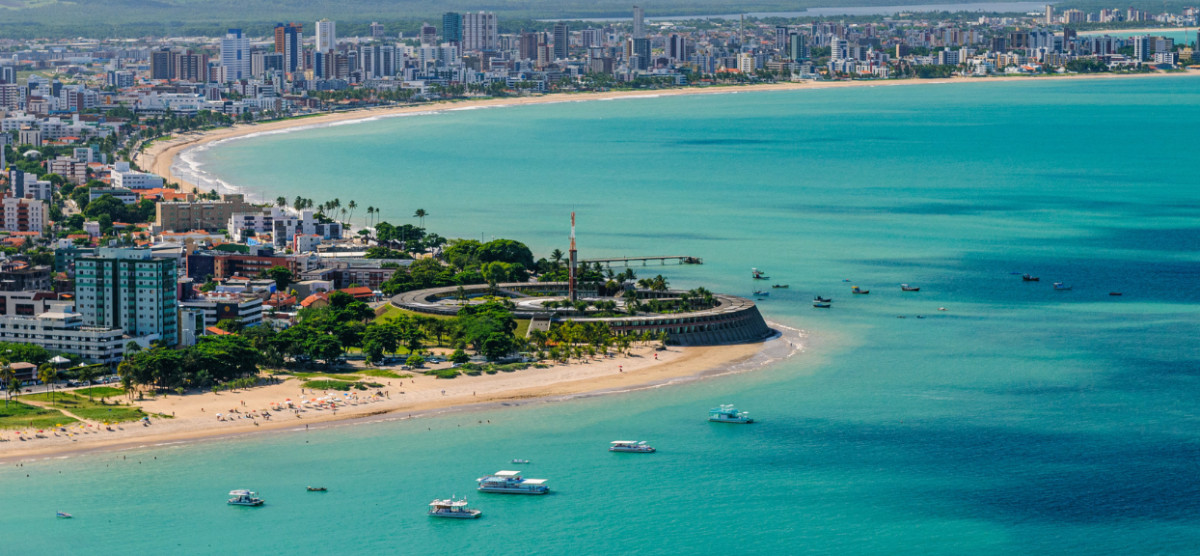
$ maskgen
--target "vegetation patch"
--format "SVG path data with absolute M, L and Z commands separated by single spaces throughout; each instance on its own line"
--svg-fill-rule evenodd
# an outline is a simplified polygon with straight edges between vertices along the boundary
M 72 391 L 74 394 L 93 398 L 104 398 L 121 396 L 125 394 L 125 390 L 120 388 L 105 386 L 98 386 L 96 387 L 83 388 Z
M 79 417 L 95 421 L 110 422 L 122 422 L 139 420 L 147 415 L 141 408 L 125 404 L 100 400 L 92 400 L 70 393 L 57 392 L 32 394 L 24 396 L 28 399 L 47 403 L 54 408 L 64 410 Z
M 426 371 L 424 374 L 441 379 L 452 379 L 462 374 L 456 369 L 436 369 L 434 370 Z
M 327 390 L 348 391 L 358 383 L 339 380 L 312 380 L 302 383 L 302 387 L 317 390 Z
M 0 405 L 0 429 L 28 429 L 51 428 L 59 424 L 76 423 L 76 419 L 69 417 L 56 410 L 37 407 L 14 401 L 10 401 L 5 405 Z
M 311 373 L 307 372 L 298 372 L 293 374 L 296 378 L 307 381 L 320 380 L 353 381 L 357 381 L 360 377 L 356 374 Z
M 382 369 L 365 369 L 356 371 L 356 373 L 365 376 L 380 378 L 390 378 L 399 379 L 412 378 L 413 375 L 404 373 L 398 373 L 393 371 Z

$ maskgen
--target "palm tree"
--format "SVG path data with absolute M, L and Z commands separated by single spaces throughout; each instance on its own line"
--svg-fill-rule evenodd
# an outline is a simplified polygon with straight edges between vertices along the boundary
M 54 402 L 54 383 L 57 377 L 57 371 L 53 365 L 47 363 L 38 368 L 38 379 L 50 387 L 51 399 L 51 406 Z
M 565 255 L 561 250 L 556 248 L 551 252 L 550 257 L 555 264 L 557 266 L 561 265 L 561 261 L 564 259 Z
M 278 196 L 276 200 L 276 205 L 281 208 L 287 206 L 287 201 L 286 197 L 282 196 Z
M 368 206 L 367 210 L 369 221 L 369 226 L 374 227 L 374 215 L 376 212 L 376 208 L 372 206 Z
M 305 208 L 305 199 L 299 196 L 296 196 L 293 202 L 293 208 L 298 212 Z
M 424 217 L 428 215 L 424 208 L 419 208 L 414 212 L 414 217 L 419 218 L 421 227 L 424 227 Z
M 7 361 L 4 361 L 2 367 L 0 367 L 0 379 L 5 385 L 5 407 L 7 408 L 11 394 L 15 387 L 19 387 L 16 374 Z
M 349 216 L 347 220 L 352 220 L 354 211 L 357 207 L 356 201 L 350 200 L 347 206 L 349 210 Z

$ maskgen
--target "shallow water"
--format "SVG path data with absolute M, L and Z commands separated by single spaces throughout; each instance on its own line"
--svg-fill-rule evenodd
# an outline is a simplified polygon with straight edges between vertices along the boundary
M 430 229 L 449 236 L 519 238 L 541 255 L 565 246 L 570 210 L 578 211 L 581 257 L 682 254 L 704 257 L 704 266 L 635 266 L 640 277 L 664 272 L 674 285 L 746 294 L 763 285 L 749 280 L 750 267 L 760 267 L 787 288 L 761 303 L 766 317 L 810 332 L 806 354 L 758 372 L 627 394 L 443 416 L 81 457 L 0 468 L 0 515 L 8 551 L 240 553 L 254 551 L 414 553 L 464 549 L 473 553 L 923 553 L 1194 553 L 1200 544 L 1196 397 L 1200 392 L 1199 192 L 1194 167 L 1200 81 L 1188 78 L 912 86 L 636 99 L 463 111 L 391 119 L 230 142 L 197 155 L 225 180 L 272 198 L 279 194 L 358 201 L 357 221 L 374 204 L 395 224 L 424 207 Z M 511 458 L 529 458 L 528 475 L 550 479 L 554 494 L 542 498 L 474 494 L 474 478 L 511 465 Z M 430 498 L 465 494 L 485 515 L 475 522 L 432 520 L 422 515 Z M 749 427 L 706 424 L 707 408 L 732 401 L 762 421 Z M 258 489 L 269 504 L 261 509 L 229 508 L 222 501 L 232 488 Z M 661 450 L 653 455 L 606 453 L 606 444 L 616 438 L 646 439 Z M 815 293 L 835 297 L 831 311 L 809 307 Z M 1023 283 L 1015 271 L 1040 275 L 1040 283 Z M 851 284 L 872 290 L 867 296 L 849 296 Z M 304 492 L 309 484 L 330 487 L 325 495 Z M 899 283 L 919 284 L 921 292 L 901 293 Z M 73 520 L 54 520 L 56 509 L 76 514 Z M 1072 291 L 1052 291 L 1055 280 L 1072 284 Z

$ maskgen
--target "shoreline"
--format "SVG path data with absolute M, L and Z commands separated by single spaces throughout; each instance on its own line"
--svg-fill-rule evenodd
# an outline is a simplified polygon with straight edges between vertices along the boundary
M 467 411 L 490 410 L 536 402 L 548 402 L 624 393 L 762 369 L 804 351 L 807 333 L 775 323 L 768 323 L 778 334 L 759 343 L 695 347 L 673 347 L 661 352 L 648 347 L 636 349 L 628 356 L 620 355 L 564 365 L 471 377 L 464 375 L 450 380 L 420 375 L 398 381 L 405 386 L 386 385 L 388 396 L 357 405 L 344 405 L 341 412 L 306 407 L 293 415 L 287 410 L 276 412 L 273 420 L 242 418 L 217 421 L 217 409 L 245 402 L 246 411 L 265 409 L 268 404 L 299 397 L 300 382 L 289 377 L 278 385 L 262 386 L 244 391 L 166 396 L 138 403 L 149 413 L 180 413 L 176 418 L 154 418 L 148 427 L 132 421 L 113 426 L 112 432 L 93 431 L 26 441 L 11 440 L 11 429 L 0 434 L 11 441 L 0 444 L 0 464 L 73 457 L 89 454 L 243 437 L 258 434 L 292 432 L 335 426 L 413 419 Z M 650 353 L 662 354 L 663 360 L 651 359 Z M 398 379 L 373 379 L 385 382 Z
M 455 110 L 623 99 L 710 94 L 731 94 L 747 92 L 815 90 L 838 88 L 981 83 L 1036 82 L 1084 79 L 1126 79 L 1200 75 L 1200 72 L 1185 71 L 1172 73 L 1160 72 L 1132 74 L 1083 74 L 1032 76 L 962 77 L 939 79 L 871 80 L 799 82 L 737 86 L 722 86 L 640 91 L 618 91 L 575 93 L 558 93 L 529 97 L 442 101 L 424 105 L 369 108 L 345 112 L 330 113 L 256 124 L 236 124 L 232 127 L 200 132 L 192 132 L 155 142 L 133 158 L 142 170 L 160 175 L 169 183 L 178 183 L 182 191 L 197 191 L 196 183 L 175 174 L 174 167 L 181 156 L 192 150 L 220 141 L 227 141 L 265 133 L 285 133 L 326 126 L 408 115 L 431 114 Z M 254 199 L 248 194 L 248 201 L 265 202 L 269 199 Z
M 1169 33 L 1199 31 L 1200 27 L 1169 27 L 1165 28 L 1143 28 L 1091 30 L 1079 32 L 1078 35 L 1102 35 L 1106 34 L 1111 35 L 1123 34 L 1127 33 L 1141 35 L 1154 35 L 1154 33 Z

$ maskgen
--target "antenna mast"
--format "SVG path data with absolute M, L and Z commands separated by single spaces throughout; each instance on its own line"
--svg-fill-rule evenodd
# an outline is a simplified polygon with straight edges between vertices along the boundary
M 569 299 L 573 302 L 577 301 L 576 280 L 576 274 L 577 254 L 575 238 L 575 212 L 571 212 L 571 219 L 570 243 L 569 252 L 569 279 L 568 283 L 569 293 Z

